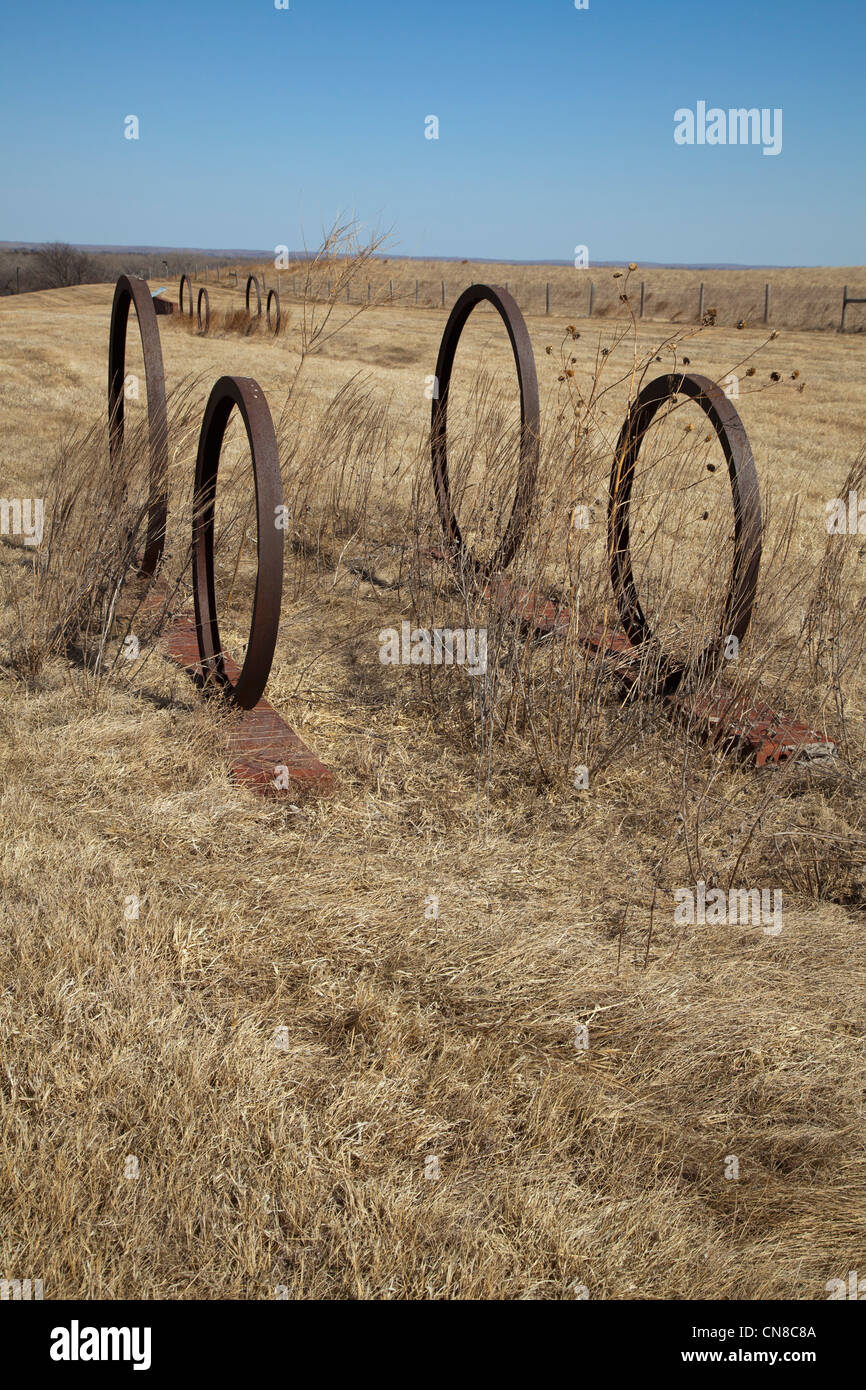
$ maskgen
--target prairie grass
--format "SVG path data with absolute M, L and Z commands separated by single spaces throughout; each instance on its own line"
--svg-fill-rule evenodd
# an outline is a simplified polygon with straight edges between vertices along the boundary
M 277 428 L 289 525 L 283 619 L 268 697 L 338 776 L 329 800 L 264 802 L 230 783 L 221 751 L 229 714 L 158 655 L 159 614 L 112 598 L 130 592 L 147 479 L 143 409 L 130 404 L 123 472 L 107 468 L 107 431 L 85 404 L 63 448 L 42 428 L 2 465 L 17 486 L 46 487 L 45 555 L 0 544 L 0 868 L 3 880 L 0 1145 L 9 1179 L 0 1202 L 0 1274 L 44 1278 L 46 1297 L 247 1298 L 456 1298 L 825 1298 L 825 1282 L 859 1266 L 865 1170 L 862 1146 L 864 825 L 864 582 L 858 538 L 826 534 L 823 500 L 863 486 L 863 456 L 842 402 L 827 405 L 840 361 L 857 376 L 857 345 L 799 338 L 784 360 L 777 344 L 709 329 L 649 339 L 624 309 L 604 342 L 583 322 L 533 328 L 544 404 L 539 488 L 512 580 L 609 629 L 618 621 L 605 560 L 607 489 L 623 409 L 643 378 L 690 360 L 718 380 L 747 357 L 738 403 L 756 447 L 765 506 L 764 562 L 752 629 L 725 681 L 786 706 L 840 740 L 837 760 L 757 772 L 702 744 L 654 698 L 659 654 L 649 649 L 632 696 L 576 633 L 534 638 L 514 605 L 493 604 L 482 582 L 445 564 L 429 473 L 429 401 L 423 394 L 438 338 L 420 314 L 400 365 L 364 365 L 385 351 L 397 307 L 354 319 L 336 300 L 326 325 L 294 312 L 282 341 L 202 339 L 173 325 L 163 335 L 170 390 L 170 483 L 165 575 L 180 600 L 187 596 L 192 473 L 201 408 L 215 376 L 229 370 L 263 379 Z M 644 441 L 633 502 L 635 573 L 658 640 L 687 659 L 716 627 L 732 518 L 724 468 L 691 406 L 658 418 Z M 496 316 L 476 311 L 459 352 L 449 422 L 453 493 L 465 538 L 489 554 L 510 513 L 517 449 L 513 373 Z M 221 462 L 216 549 L 221 630 L 228 650 L 242 655 L 255 577 L 246 436 L 232 423 Z M 783 888 L 784 931 L 771 938 L 758 925 L 680 926 L 673 893 L 698 882 Z M 393 667 L 381 663 L 379 633 L 408 620 L 412 628 L 486 627 L 489 660 L 482 680 L 456 665 Z M 67 296 L 72 324 L 57 311 L 56 415 L 70 411 L 68 371 L 104 378 L 105 303 Z M 28 354 L 42 326 L 10 308 L 10 368 L 39 402 L 44 374 Z M 781 460 L 778 421 L 794 441 Z

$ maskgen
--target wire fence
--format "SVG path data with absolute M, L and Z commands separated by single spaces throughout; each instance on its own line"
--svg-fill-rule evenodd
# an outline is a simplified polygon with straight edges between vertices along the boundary
M 866 332 L 866 297 L 852 296 L 848 286 L 816 285 L 776 286 L 769 280 L 756 287 L 696 280 L 671 287 L 644 280 L 615 280 L 611 274 L 602 279 L 580 272 L 570 288 L 557 281 L 535 280 L 525 276 L 500 282 L 512 293 L 524 316 L 608 319 L 628 309 L 636 318 L 683 325 L 704 323 L 748 327 L 818 328 L 852 332 Z M 317 267 L 305 273 L 301 261 L 281 271 L 256 271 L 263 290 L 276 289 L 282 298 L 323 302 L 335 299 L 348 304 L 447 310 L 472 281 L 401 277 L 351 278 L 345 283 L 327 279 L 326 272 Z M 194 265 L 190 271 L 193 281 L 244 291 L 250 269 L 241 264 Z

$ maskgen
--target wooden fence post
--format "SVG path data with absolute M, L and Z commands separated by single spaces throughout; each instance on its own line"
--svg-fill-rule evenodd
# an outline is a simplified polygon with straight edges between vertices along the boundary
M 700 282 L 699 299 L 698 322 L 703 323 L 704 299 L 704 283 Z
M 441 283 L 441 301 L 443 308 L 445 305 L 445 293 L 446 295 L 445 286 L 445 282 L 444 279 Z
M 645 282 L 641 282 L 640 297 L 640 304 L 639 317 L 643 319 L 645 310 Z
M 764 314 L 764 325 L 768 324 L 769 320 L 770 304 L 770 284 L 768 281 L 765 285 Z
M 594 282 L 590 281 L 589 294 L 589 301 L 588 316 L 592 318 L 594 301 Z
M 550 312 L 550 283 L 546 281 L 545 312 L 548 316 Z
M 848 304 L 866 304 L 866 298 L 860 297 L 852 297 L 848 295 L 848 286 L 846 285 L 843 292 L 843 304 L 842 315 L 840 325 L 840 331 L 844 330 L 845 317 Z

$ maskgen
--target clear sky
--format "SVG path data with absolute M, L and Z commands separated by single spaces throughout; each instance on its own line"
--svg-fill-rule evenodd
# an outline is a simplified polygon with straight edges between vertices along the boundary
M 393 228 L 393 253 L 520 259 L 571 259 L 576 245 L 587 245 L 591 259 L 849 265 L 864 263 L 866 0 L 590 0 L 586 11 L 565 0 L 294 0 L 285 11 L 270 1 L 10 0 L 2 22 L 0 239 L 261 249 L 317 241 L 323 224 L 344 210 L 366 225 Z M 674 112 L 715 107 L 782 108 L 782 150 L 774 157 L 755 145 L 676 145 Z M 124 138 L 126 116 L 140 119 L 139 140 Z M 425 117 L 439 118 L 439 140 L 425 139 Z

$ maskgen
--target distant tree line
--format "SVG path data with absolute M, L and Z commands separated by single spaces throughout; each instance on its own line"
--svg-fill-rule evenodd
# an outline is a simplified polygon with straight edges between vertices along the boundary
M 130 253 L 90 253 L 62 241 L 34 247 L 0 249 L 0 295 L 5 295 L 89 284 L 114 282 L 121 272 L 145 277 L 149 275 L 173 277 L 189 267 L 185 255 L 178 258 Z
M 105 278 L 105 269 L 99 258 L 66 243 L 56 242 L 36 248 L 6 249 L 0 252 L 0 294 L 8 294 L 64 287 L 97 282 Z

